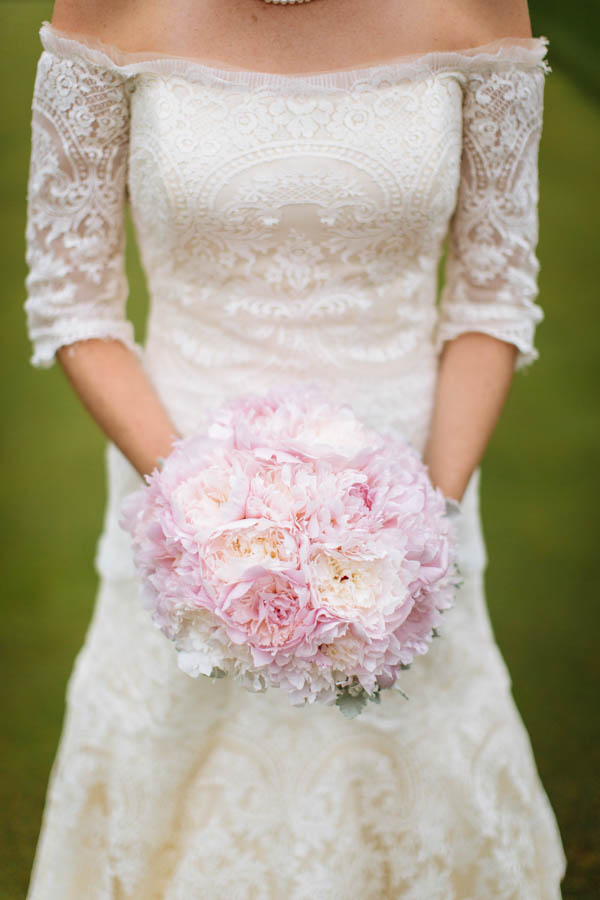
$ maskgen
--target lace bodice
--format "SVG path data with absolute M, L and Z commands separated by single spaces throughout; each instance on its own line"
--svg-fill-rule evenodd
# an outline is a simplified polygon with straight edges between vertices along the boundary
M 33 141 L 29 187 L 27 311 L 35 365 L 50 365 L 58 346 L 87 337 L 116 337 L 133 346 L 133 330 L 124 313 L 127 290 L 123 264 L 123 210 L 128 195 L 153 302 L 148 344 L 180 356 L 182 365 L 233 366 L 256 364 L 298 371 L 316 366 L 357 371 L 389 366 L 397 370 L 466 330 L 479 330 L 518 345 L 517 369 L 537 358 L 533 330 L 544 314 L 536 304 L 537 152 L 541 128 L 545 40 L 504 41 L 466 52 L 434 53 L 371 67 L 299 76 L 211 68 L 193 60 L 134 55 L 67 37 L 45 23 L 33 105 Z M 437 270 L 448 230 L 450 242 L 440 314 L 435 307 Z
M 462 52 L 432 53 L 363 68 L 296 75 L 213 68 L 195 60 L 134 54 L 63 34 L 45 22 L 33 103 L 33 136 L 28 200 L 26 309 L 35 365 L 48 366 L 59 346 L 90 337 L 115 337 L 135 348 L 132 325 L 125 316 L 127 284 L 124 272 L 124 209 L 129 200 L 151 297 L 144 365 L 182 432 L 199 425 L 190 410 L 199 397 L 219 399 L 244 387 L 260 389 L 274 379 L 320 376 L 340 401 L 349 397 L 374 426 L 390 420 L 422 447 L 431 410 L 436 360 L 444 342 L 473 329 L 517 345 L 516 368 L 523 369 L 537 357 L 533 333 L 544 312 L 537 304 L 537 156 L 542 118 L 546 39 L 504 40 Z M 436 305 L 438 266 L 448 236 L 445 286 Z

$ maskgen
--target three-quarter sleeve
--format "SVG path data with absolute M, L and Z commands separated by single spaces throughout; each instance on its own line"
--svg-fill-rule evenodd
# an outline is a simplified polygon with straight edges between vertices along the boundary
M 537 303 L 539 263 L 536 254 L 538 235 L 538 151 L 542 128 L 543 96 L 546 64 L 534 66 L 516 66 L 470 72 L 465 82 L 463 105 L 463 138 L 460 176 L 456 207 L 450 225 L 448 247 L 436 335 L 436 351 L 441 351 L 444 342 L 470 331 L 482 332 L 516 345 L 515 370 L 523 369 L 540 356 L 534 345 L 535 328 L 545 315 Z
M 78 59 L 64 58 L 44 49 L 38 63 L 32 107 L 32 139 L 27 201 L 26 258 L 28 264 L 26 309 L 28 334 L 33 347 L 32 365 L 46 367 L 53 364 L 57 348 L 88 338 L 117 338 L 139 354 L 132 324 L 125 313 L 128 290 L 124 258 L 125 236 L 124 222 L 129 140 L 129 92 L 126 80 L 119 72 Z

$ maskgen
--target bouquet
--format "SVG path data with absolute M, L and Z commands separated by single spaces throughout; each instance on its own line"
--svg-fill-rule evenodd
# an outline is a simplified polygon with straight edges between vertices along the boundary
M 179 667 L 190 676 L 235 677 L 250 692 L 278 686 L 295 706 L 316 702 L 338 705 L 345 716 L 356 716 L 368 700 L 379 702 L 381 689 L 397 687 L 399 673 L 427 651 L 445 610 L 451 606 L 459 584 L 454 525 L 439 487 L 434 488 L 418 452 L 396 431 L 378 432 L 363 424 L 348 405 L 332 405 L 314 383 L 298 383 L 262 394 L 244 394 L 216 410 L 205 431 L 175 441 L 168 457 L 146 479 L 147 484 L 123 500 L 121 524 L 130 534 L 144 603 L 158 628 L 176 645 Z

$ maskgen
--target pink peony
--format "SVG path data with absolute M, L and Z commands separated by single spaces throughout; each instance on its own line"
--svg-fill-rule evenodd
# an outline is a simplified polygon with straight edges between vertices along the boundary
M 231 675 L 253 692 L 275 685 L 286 692 L 294 705 L 316 702 L 337 703 L 346 715 L 356 715 L 367 699 L 378 700 L 380 689 L 397 686 L 399 673 L 427 650 L 443 611 L 452 605 L 457 586 L 456 535 L 441 490 L 434 488 L 418 452 L 396 432 L 378 433 L 361 423 L 349 406 L 331 406 L 316 385 L 300 383 L 259 395 L 240 396 L 216 411 L 206 433 L 176 441 L 162 468 L 146 478 L 147 485 L 123 501 L 121 525 L 132 535 L 134 558 L 141 581 L 143 599 L 158 626 L 175 643 L 180 667 L 191 675 Z

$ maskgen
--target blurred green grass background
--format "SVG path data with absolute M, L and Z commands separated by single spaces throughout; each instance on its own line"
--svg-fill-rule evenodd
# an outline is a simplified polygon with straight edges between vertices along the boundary
M 600 716 L 598 710 L 598 469 L 599 455 L 598 274 L 600 237 L 600 70 L 597 47 L 600 7 L 585 0 L 569 6 L 568 22 L 557 0 L 537 0 L 531 5 L 534 33 L 550 37 L 553 72 L 546 82 L 546 115 L 540 162 L 541 182 L 540 299 L 547 316 L 535 336 L 541 357 L 528 372 L 517 376 L 482 467 L 482 511 L 489 558 L 486 587 L 495 633 L 512 675 L 515 697 L 531 736 L 540 774 L 557 814 L 570 861 L 563 889 L 565 898 L 600 898 Z M 102 521 L 104 498 L 103 437 L 76 400 L 58 367 L 42 373 L 31 368 L 23 310 L 25 191 L 29 154 L 30 103 L 36 62 L 40 51 L 37 33 L 40 22 L 51 17 L 51 2 L 0 2 L 0 27 L 2 104 L 0 154 L 3 201 L 0 211 L 4 303 L 0 309 L 2 339 L 3 439 L 0 445 L 1 544 L 3 584 L 1 679 L 2 683 L 0 899 L 16 900 L 25 894 L 49 772 L 60 732 L 66 682 L 90 617 L 97 584 L 92 562 Z M 129 242 L 130 312 L 141 336 L 146 302 L 144 282 L 133 240 Z

